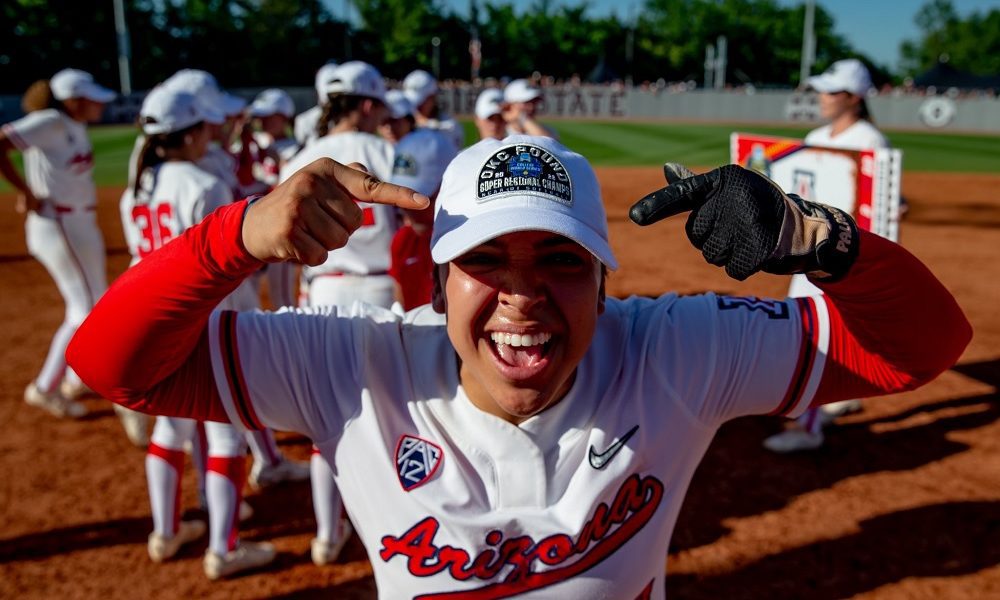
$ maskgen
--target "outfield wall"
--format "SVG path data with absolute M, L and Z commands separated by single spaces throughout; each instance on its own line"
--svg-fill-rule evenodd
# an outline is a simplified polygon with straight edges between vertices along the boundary
M 673 92 L 611 86 L 545 87 L 542 114 L 551 117 L 577 119 L 612 119 L 616 118 L 758 123 L 816 124 L 820 119 L 815 95 L 789 91 L 723 92 L 708 90 Z M 1000 98 L 952 98 L 945 96 L 903 96 L 876 96 L 868 99 L 870 109 L 877 124 L 884 128 L 1000 134 Z M 473 114 L 478 88 L 462 87 L 441 90 L 438 97 L 447 112 L 468 117 Z M 116 100 L 105 112 L 106 122 L 128 123 L 135 120 L 143 94 L 137 93 Z M 19 96 L 0 96 L 0 124 L 21 116 Z M 304 110 L 315 104 L 315 93 L 312 88 L 287 88 L 294 99 L 298 110 Z M 250 100 L 261 90 L 248 88 L 230 90 Z

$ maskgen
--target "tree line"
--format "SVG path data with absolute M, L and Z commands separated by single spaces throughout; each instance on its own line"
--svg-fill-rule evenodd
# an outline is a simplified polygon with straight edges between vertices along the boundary
M 784 87 L 798 85 L 805 5 L 787 6 L 772 0 L 646 0 L 631 16 L 595 16 L 585 3 L 573 7 L 547 0 L 539 0 L 523 11 L 502 0 L 472 0 L 468 14 L 459 14 L 439 0 L 352 0 L 361 23 L 350 23 L 336 17 L 321 0 L 123 0 L 128 23 L 133 89 L 146 89 L 184 65 L 213 71 L 225 86 L 309 85 L 317 67 L 327 61 L 364 60 L 376 64 L 387 77 L 400 78 L 414 68 L 436 69 L 441 79 L 469 79 L 473 68 L 469 45 L 474 36 L 481 42 L 481 77 L 521 77 L 536 71 L 562 79 L 599 72 L 602 78 L 631 78 L 634 82 L 703 80 L 706 46 L 725 36 L 728 43 L 727 82 Z M 20 93 L 31 82 L 69 65 L 91 71 L 98 80 L 115 87 L 118 80 L 117 47 L 112 0 L 93 3 L 70 0 L 9 0 L 0 6 L 0 81 L 4 93 Z M 819 72 L 835 60 L 856 56 L 871 65 L 877 83 L 920 73 L 946 54 L 953 66 L 984 74 L 1000 73 L 1000 8 L 960 19 L 949 0 L 930 0 L 915 17 L 922 37 L 902 44 L 903 69 L 897 73 L 859 53 L 835 28 L 834 18 L 818 4 L 815 10 L 816 62 L 812 72 Z

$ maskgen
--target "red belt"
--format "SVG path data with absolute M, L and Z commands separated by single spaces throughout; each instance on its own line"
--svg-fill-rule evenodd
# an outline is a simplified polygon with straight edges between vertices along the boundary
M 56 213 L 63 214 L 70 213 L 78 211 L 96 211 L 96 205 L 93 205 L 85 207 L 77 207 L 65 205 L 56 204 L 52 204 Z

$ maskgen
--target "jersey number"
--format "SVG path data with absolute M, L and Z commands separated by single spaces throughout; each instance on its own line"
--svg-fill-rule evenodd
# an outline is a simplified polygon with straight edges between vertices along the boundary
M 151 207 L 147 205 L 138 205 L 133 208 L 131 213 L 132 219 L 141 236 L 137 249 L 140 258 L 144 258 L 153 251 L 161 247 L 175 237 L 170 225 L 173 219 L 172 204 L 164 203 Z

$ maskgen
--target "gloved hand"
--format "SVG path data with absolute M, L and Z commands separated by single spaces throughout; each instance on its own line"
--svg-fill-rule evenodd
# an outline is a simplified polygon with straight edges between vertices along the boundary
M 663 166 L 668 186 L 646 196 L 633 205 L 630 211 L 630 218 L 639 225 L 648 225 L 670 216 L 691 210 L 686 225 L 687 235 L 694 246 L 699 249 L 710 264 L 724 266 L 728 275 L 741 281 L 760 270 L 775 274 L 803 273 L 820 280 L 833 281 L 845 276 L 858 254 L 859 237 L 856 223 L 850 215 L 832 207 L 804 200 L 795 195 L 783 193 L 773 182 L 759 174 L 736 165 L 727 165 L 701 175 L 695 175 L 685 167 L 670 162 Z

